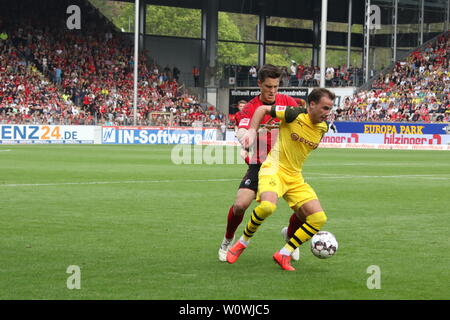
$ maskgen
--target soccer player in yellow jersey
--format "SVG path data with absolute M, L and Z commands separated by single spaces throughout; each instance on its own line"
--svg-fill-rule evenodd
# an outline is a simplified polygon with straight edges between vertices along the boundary
M 303 214 L 306 218 L 306 222 L 299 227 L 284 247 L 273 255 L 273 259 L 280 265 L 282 269 L 291 271 L 296 270 L 290 265 L 292 252 L 302 244 L 312 238 L 325 223 L 327 219 L 316 194 L 310 185 L 305 182 L 302 176 L 302 167 L 310 152 L 317 148 L 323 136 L 328 130 L 327 119 L 332 109 L 335 97 L 334 93 L 324 88 L 316 88 L 308 95 L 308 105 L 307 109 L 278 106 L 271 106 L 265 105 L 258 108 L 253 115 L 250 128 L 243 140 L 244 147 L 248 148 L 255 140 L 256 132 L 263 117 L 268 114 L 280 120 L 278 140 L 262 165 L 259 174 L 259 179 L 257 199 L 260 203 L 254 210 L 241 238 L 229 249 L 226 260 L 230 263 L 235 263 L 260 225 L 275 211 L 278 198 L 283 197 L 300 218 Z

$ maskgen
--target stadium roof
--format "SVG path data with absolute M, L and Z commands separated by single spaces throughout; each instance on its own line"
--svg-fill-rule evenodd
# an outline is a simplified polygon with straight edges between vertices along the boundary
M 271 16 L 309 20 L 313 20 L 314 10 L 314 3 L 318 3 L 319 11 L 321 0 L 219 0 L 219 11 L 250 14 L 260 14 L 264 12 L 266 16 Z M 332 0 L 328 2 L 328 21 L 333 22 L 347 23 L 348 19 L 348 0 Z M 442 22 L 444 12 L 447 6 L 447 0 L 425 0 L 425 8 L 428 12 L 425 16 L 425 23 L 437 23 Z M 410 10 L 418 10 L 420 5 L 420 0 L 399 0 L 398 20 L 398 24 L 406 24 L 411 23 L 412 15 Z M 149 4 L 197 9 L 201 9 L 204 5 L 204 0 L 141 0 Z M 355 24 L 363 24 L 365 0 L 352 0 L 352 22 Z M 371 3 L 381 6 L 393 6 L 393 0 L 372 0 Z M 388 24 L 389 15 L 382 15 L 382 24 Z M 133 0 L 118 0 L 125 2 L 136 2 Z

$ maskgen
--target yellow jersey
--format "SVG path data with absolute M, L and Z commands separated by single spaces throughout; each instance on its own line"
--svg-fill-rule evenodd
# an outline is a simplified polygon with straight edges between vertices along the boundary
M 280 168 L 287 173 L 296 174 L 301 173 L 303 165 L 310 152 L 317 148 L 323 136 L 328 130 L 328 125 L 325 121 L 315 124 L 312 123 L 309 116 L 304 108 L 279 106 L 272 106 L 270 115 L 279 119 L 280 123 L 278 138 L 274 146 L 270 152 L 265 162 L 270 162 L 272 168 Z

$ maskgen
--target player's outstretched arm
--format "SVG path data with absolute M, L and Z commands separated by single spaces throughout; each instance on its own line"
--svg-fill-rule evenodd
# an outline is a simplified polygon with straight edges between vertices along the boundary
M 242 143 L 244 148 L 250 148 L 250 146 L 252 146 L 254 142 L 256 137 L 256 133 L 259 127 L 261 122 L 266 114 L 270 114 L 270 113 L 272 106 L 268 105 L 264 105 L 259 107 L 258 107 L 253 116 L 251 122 L 250 127 L 248 131 L 243 138 L 243 143 Z
M 238 140 L 242 146 L 243 142 L 243 140 L 242 140 L 244 136 L 245 136 L 248 131 L 247 129 L 243 128 L 239 128 L 236 133 L 235 135 Z

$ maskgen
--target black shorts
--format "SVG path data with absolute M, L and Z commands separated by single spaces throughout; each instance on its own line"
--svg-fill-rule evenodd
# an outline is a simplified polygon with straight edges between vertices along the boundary
M 262 164 L 250 164 L 248 169 L 239 186 L 239 190 L 244 188 L 253 190 L 256 194 L 258 187 L 258 176 L 261 165 Z

